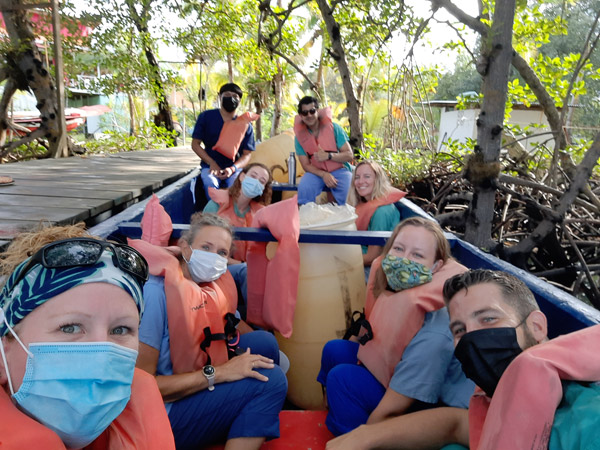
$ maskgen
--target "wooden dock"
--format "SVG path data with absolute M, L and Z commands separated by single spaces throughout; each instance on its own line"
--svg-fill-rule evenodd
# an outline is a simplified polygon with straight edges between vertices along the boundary
M 188 146 L 165 149 L 122 153 L 107 155 L 75 156 L 70 158 L 35 160 L 0 165 L 0 175 L 13 177 L 14 184 L 0 186 L 0 247 L 21 231 L 35 226 L 42 220 L 61 225 L 84 221 L 90 226 L 105 220 L 112 215 L 149 196 L 154 192 L 175 181 L 199 166 L 199 159 Z

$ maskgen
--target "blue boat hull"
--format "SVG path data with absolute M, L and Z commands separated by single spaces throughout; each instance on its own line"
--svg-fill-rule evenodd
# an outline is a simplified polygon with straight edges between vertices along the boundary
M 454 257 L 468 268 L 483 268 L 503 271 L 515 275 L 525 282 L 535 295 L 540 307 L 548 318 L 549 328 L 552 332 L 549 337 L 553 337 L 592 325 L 600 323 L 600 312 L 592 307 L 548 283 L 512 265 L 482 251 L 452 234 L 446 233 Z M 191 192 L 189 186 L 192 179 L 196 177 L 198 171 L 195 171 L 157 193 L 162 205 L 172 218 L 175 237 L 186 227 L 194 210 Z M 140 222 L 148 199 L 135 205 L 91 229 L 91 233 L 106 238 L 124 239 L 124 237 L 137 238 L 141 236 Z M 389 232 L 365 232 L 307 231 L 301 233 L 301 242 L 307 242 L 328 244 L 343 243 L 382 245 L 390 234 Z M 268 231 L 256 229 L 237 229 L 236 238 L 251 240 L 269 241 L 273 239 Z M 429 218 L 425 212 L 410 202 L 403 199 L 401 205 L 403 218 L 418 214 Z

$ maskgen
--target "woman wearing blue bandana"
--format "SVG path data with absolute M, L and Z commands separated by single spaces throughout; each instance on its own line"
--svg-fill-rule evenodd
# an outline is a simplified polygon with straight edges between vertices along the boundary
M 4 255 L 2 263 L 3 272 L 7 277 L 0 293 L 0 431 L 0 443 L 9 448 L 77 449 L 174 448 L 173 438 L 157 387 L 153 379 L 135 368 L 138 346 L 138 328 L 143 306 L 142 287 L 148 275 L 146 261 L 137 251 L 127 246 L 87 237 L 82 226 L 44 228 L 38 232 L 22 234 L 14 241 Z
M 463 374 L 459 363 L 453 356 L 453 340 L 449 328 L 449 317 L 443 301 L 442 289 L 446 278 L 467 270 L 451 258 L 449 244 L 438 224 L 434 220 L 412 217 L 401 222 L 395 229 L 378 258 L 374 260 L 367 288 L 365 314 L 359 322 L 362 326 L 357 341 L 331 340 L 324 347 L 318 381 L 326 386 L 329 409 L 326 424 L 335 435 L 346 433 L 363 424 L 379 422 L 389 417 L 401 415 L 412 410 L 444 404 L 450 406 L 466 408 L 475 386 Z
M 272 191 L 271 185 L 273 180 L 271 172 L 263 163 L 253 163 L 246 166 L 230 188 L 226 190 L 209 189 L 211 199 L 202 212 L 216 214 L 227 219 L 235 227 L 250 227 L 255 213 L 271 203 Z M 247 282 L 247 268 L 245 263 L 246 259 L 247 241 L 234 241 L 234 251 L 228 259 L 229 269 L 244 300 L 246 300 Z M 242 313 L 246 308 L 240 308 Z

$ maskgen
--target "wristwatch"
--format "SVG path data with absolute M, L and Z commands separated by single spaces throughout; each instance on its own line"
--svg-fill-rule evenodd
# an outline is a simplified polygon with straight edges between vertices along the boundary
M 332 158 L 332 152 L 329 152 L 328 155 L 328 160 L 331 160 Z
M 202 370 L 203 374 L 207 378 L 208 382 L 208 389 L 209 391 L 213 391 L 214 389 L 215 369 L 212 365 L 205 365 Z

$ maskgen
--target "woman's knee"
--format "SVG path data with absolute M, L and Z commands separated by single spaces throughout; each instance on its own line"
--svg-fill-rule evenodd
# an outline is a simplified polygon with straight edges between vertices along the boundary
M 279 362 L 279 347 L 276 339 L 273 334 L 263 330 L 258 330 L 242 335 L 240 339 L 240 347 L 245 349 L 250 348 L 252 354 L 259 354 L 273 360 L 278 366 Z
M 280 401 L 282 406 L 287 394 L 288 382 L 287 384 L 287 379 L 280 367 L 276 365 L 273 369 L 260 369 L 259 372 L 267 377 L 268 381 L 262 386 L 262 391 L 261 396 L 270 397 L 276 403 Z

